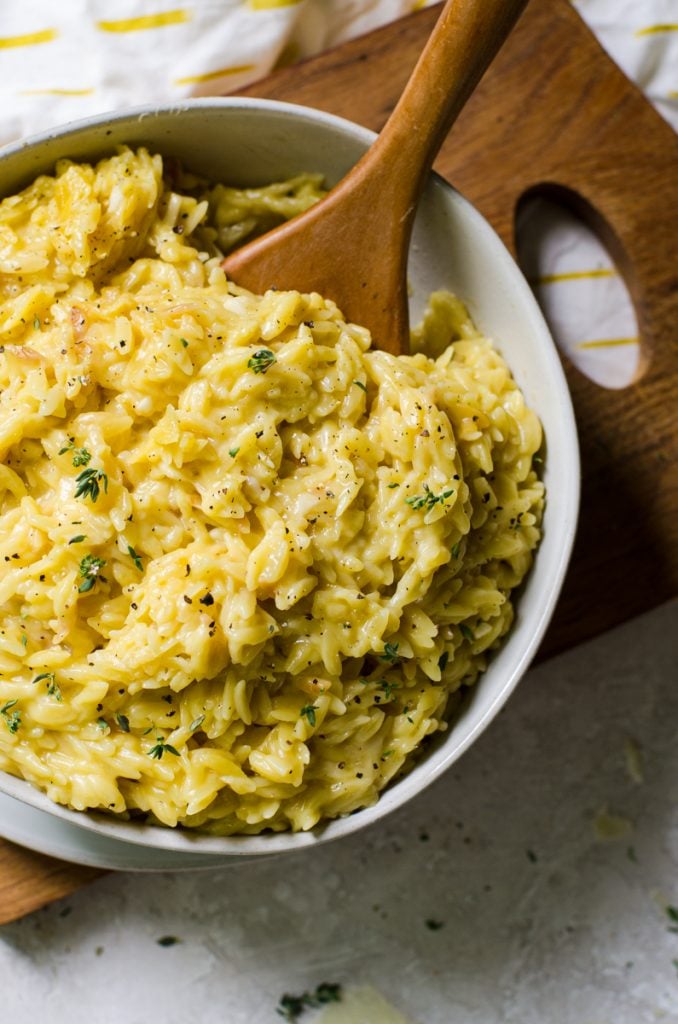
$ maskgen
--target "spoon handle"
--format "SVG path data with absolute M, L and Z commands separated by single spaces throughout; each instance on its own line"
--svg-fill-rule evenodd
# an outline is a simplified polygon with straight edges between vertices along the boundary
M 382 169 L 389 164 L 395 174 L 401 173 L 415 198 L 419 196 L 421 187 L 446 136 L 465 103 L 527 4 L 528 0 L 447 0 L 432 33 L 398 102 L 379 137 L 364 159 L 365 174 L 373 163 Z

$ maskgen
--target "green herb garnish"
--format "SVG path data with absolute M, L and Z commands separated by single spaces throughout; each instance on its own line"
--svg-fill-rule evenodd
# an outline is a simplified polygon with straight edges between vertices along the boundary
M 89 497 L 93 503 L 98 499 L 100 492 L 99 482 L 102 482 L 105 494 L 108 489 L 108 478 L 106 474 L 103 470 L 90 468 L 82 471 L 75 480 L 77 485 L 75 493 L 75 497 Z
M 472 642 L 475 638 L 473 633 L 471 629 L 464 623 L 459 625 L 460 632 L 465 639 Z
M 255 374 L 263 374 L 267 372 L 271 365 L 276 362 L 276 358 L 273 352 L 268 349 L 260 349 L 249 359 L 247 364 L 248 368 L 252 369 Z
M 448 663 L 449 657 L 449 651 L 443 651 L 440 656 L 438 660 L 438 666 L 442 674 L 445 669 Z
M 457 559 L 459 555 L 460 546 L 460 542 L 459 541 L 454 544 L 451 550 L 452 558 Z
M 404 499 L 407 504 L 411 506 L 413 510 L 418 510 L 423 508 L 430 509 L 434 507 L 438 503 L 442 504 L 448 498 L 455 493 L 454 489 L 449 489 L 436 495 L 431 491 L 427 484 L 424 484 L 424 495 L 417 495 Z
M 316 710 L 315 705 L 307 705 L 302 707 L 300 711 L 300 715 L 306 717 L 310 726 L 314 727 L 316 724 Z
M 13 699 L 6 702 L 0 709 L 0 714 L 3 718 L 8 731 L 12 734 L 16 733 L 21 724 L 21 716 L 20 712 L 16 710 L 12 710 L 18 703 L 17 699 Z
M 179 751 L 174 747 L 164 741 L 162 737 L 158 736 L 156 744 L 147 752 L 150 757 L 160 760 L 165 752 L 171 753 L 176 756 L 179 756 Z
M 178 937 L 167 935 L 161 937 L 156 940 L 157 944 L 162 947 L 170 947 L 177 944 L 181 941 Z
M 33 326 L 35 330 L 40 330 L 41 326 L 41 322 L 39 317 L 36 315 L 33 322 Z
M 397 482 L 392 482 L 387 485 L 388 489 L 394 489 L 399 487 L 401 485 Z
M 389 701 L 393 698 L 394 691 L 398 689 L 398 684 L 394 683 L 384 680 L 383 680 L 378 684 L 383 692 L 385 700 Z
M 86 535 L 76 535 L 69 540 L 68 543 L 69 546 L 73 544 L 80 543 L 86 539 Z
M 240 449 L 239 447 L 235 447 L 235 448 L 230 449 L 228 453 L 230 457 L 235 458 L 235 457 L 238 453 Z
M 183 347 L 186 348 L 190 345 L 189 344 L 188 340 L 182 337 L 181 336 L 180 341 Z
M 130 729 L 129 721 L 128 717 L 121 713 L 116 713 L 116 720 L 119 727 L 122 732 L 129 733 Z
M 92 456 L 90 452 L 84 447 L 76 448 L 74 445 L 74 441 L 71 440 L 68 445 L 67 445 L 60 450 L 58 454 L 61 455 L 67 452 L 72 452 L 72 463 L 74 467 L 87 466 L 91 460 Z
M 189 726 L 190 731 L 193 732 L 200 728 L 203 723 L 206 715 L 202 714 L 195 719 Z
M 356 380 L 355 379 L 352 383 L 357 386 L 365 392 L 367 392 L 367 388 L 365 384 L 363 382 Z
M 143 565 L 140 557 L 135 550 L 131 545 L 127 544 L 128 553 L 132 559 L 136 567 L 139 571 L 143 571 Z
M 317 1008 L 328 1003 L 339 1002 L 342 997 L 341 985 L 337 984 L 321 983 L 316 988 L 314 993 L 305 992 L 300 995 L 283 994 L 277 1008 L 277 1013 L 289 1022 L 296 1022 L 300 1015 L 308 1008 Z
M 109 729 L 109 726 L 105 719 L 99 717 L 96 722 L 97 726 L 102 732 Z
M 386 642 L 382 653 L 379 657 L 381 661 L 387 662 L 393 664 L 397 663 L 399 660 L 398 653 L 399 643 L 391 644 L 390 642 Z
M 105 579 L 101 574 L 102 568 L 106 565 L 106 561 L 96 556 L 89 554 L 82 559 L 79 566 L 79 574 L 82 578 L 82 582 L 78 585 L 78 592 L 83 593 L 89 592 L 92 589 L 99 578 L 103 580 Z
M 678 934 L 678 908 L 669 904 L 666 908 L 666 913 L 672 924 L 667 930 L 672 933 Z
M 54 681 L 55 676 L 55 672 L 45 672 L 38 675 L 32 680 L 32 684 L 36 684 L 42 680 L 46 680 L 50 683 Z

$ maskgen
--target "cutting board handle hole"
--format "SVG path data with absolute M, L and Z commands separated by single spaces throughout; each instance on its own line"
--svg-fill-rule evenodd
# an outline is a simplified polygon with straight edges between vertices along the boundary
M 520 198 L 516 212 L 515 230 L 518 261 L 533 290 L 562 355 L 590 380 L 604 388 L 618 390 L 633 384 L 643 373 L 645 366 L 634 304 L 623 277 L 600 235 L 613 236 L 609 228 L 581 196 L 561 186 L 546 184 L 533 187 Z M 594 229 L 602 224 L 608 229 L 600 233 Z

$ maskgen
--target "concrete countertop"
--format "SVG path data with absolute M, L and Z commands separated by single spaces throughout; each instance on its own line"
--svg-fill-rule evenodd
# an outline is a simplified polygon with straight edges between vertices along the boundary
M 1 1021 L 10 1024 L 275 1024 L 281 994 L 313 991 L 320 982 L 340 984 L 349 1002 L 355 987 L 370 986 L 417 1024 L 649 1024 L 678 1022 L 678 923 L 669 909 L 678 907 L 678 678 L 678 606 L 673 603 L 532 670 L 496 721 L 454 768 L 416 800 L 370 830 L 307 853 L 197 874 L 110 875 L 65 901 L 0 930 Z M 377 1017 L 367 1010 L 350 1020 L 372 1024 Z M 319 1019 L 310 1009 L 300 1019 L 305 1024 Z

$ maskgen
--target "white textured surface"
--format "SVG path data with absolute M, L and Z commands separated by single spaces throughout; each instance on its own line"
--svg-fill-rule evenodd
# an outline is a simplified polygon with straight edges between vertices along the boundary
M 321 981 L 373 986 L 418 1024 L 649 1024 L 678 1022 L 678 934 L 670 932 L 666 906 L 678 904 L 678 762 L 677 611 L 674 603 L 531 671 L 498 719 L 451 772 L 411 804 L 372 829 L 312 852 L 197 875 L 109 876 L 70 898 L 0 931 L 1 1020 L 17 1024 L 180 1024 L 274 1024 L 280 994 L 313 989 Z M 615 841 L 599 839 L 594 822 L 603 808 L 631 823 L 631 833 Z M 628 745 L 629 738 L 640 748 L 641 783 Z M 168 949 L 156 944 L 166 934 L 182 940 Z M 437 931 L 426 927 L 427 918 L 443 923 Z

